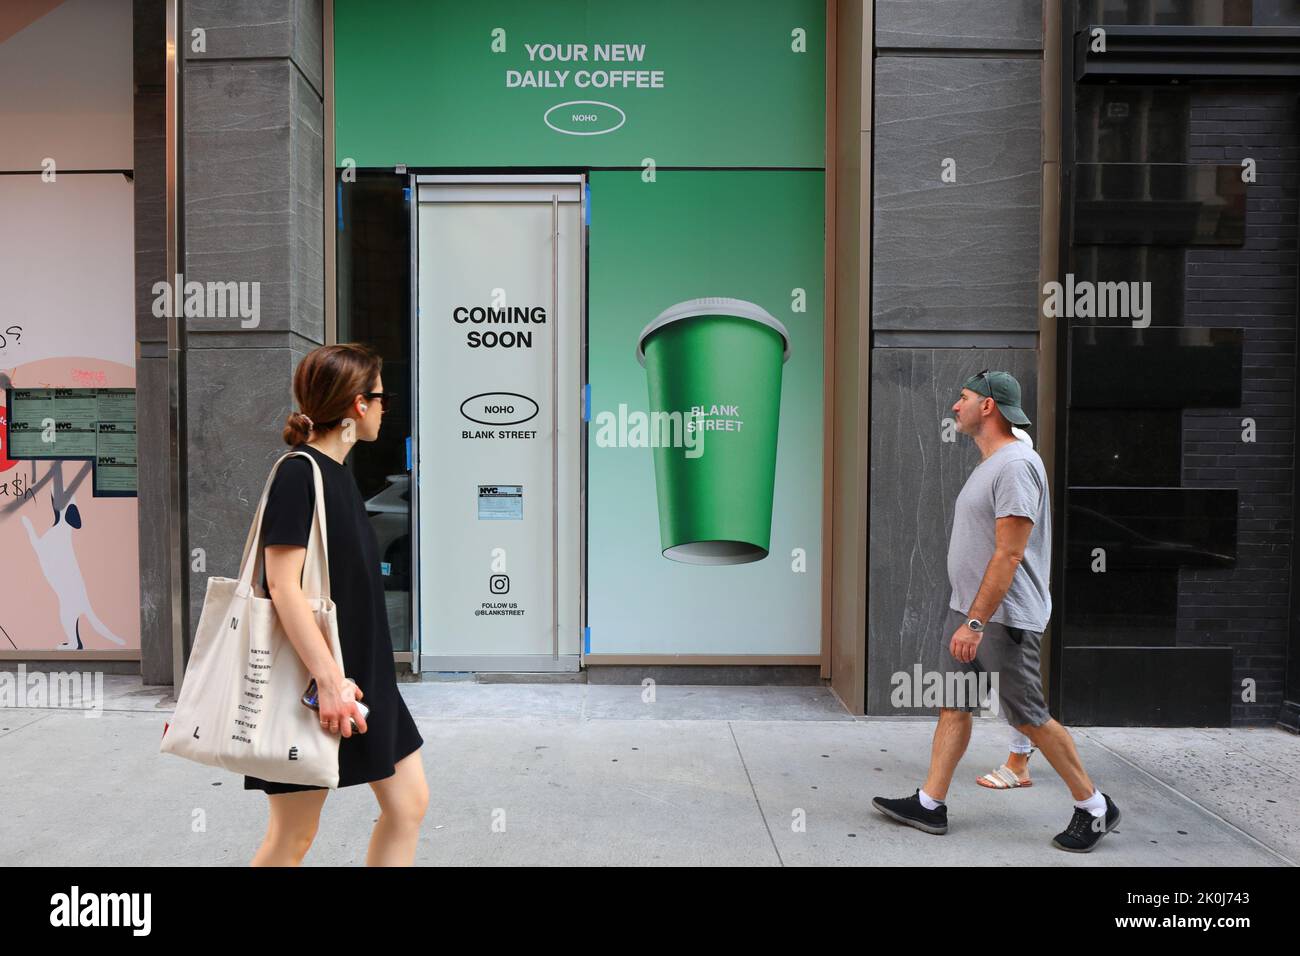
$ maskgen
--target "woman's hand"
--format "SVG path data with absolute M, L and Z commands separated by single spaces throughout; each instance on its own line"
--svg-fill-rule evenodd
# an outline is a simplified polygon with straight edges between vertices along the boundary
M 352 733 L 352 721 L 356 722 L 356 731 L 364 734 L 367 730 L 366 722 L 355 702 L 364 696 L 362 690 L 349 678 L 327 680 L 325 683 L 317 679 L 319 714 L 322 729 L 332 733 L 341 733 L 343 737 L 350 737 Z

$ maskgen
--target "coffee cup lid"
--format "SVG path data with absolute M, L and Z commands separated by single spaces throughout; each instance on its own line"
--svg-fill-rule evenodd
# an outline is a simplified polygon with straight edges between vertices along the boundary
M 749 301 L 727 297 L 703 297 L 677 303 L 664 310 L 642 330 L 639 336 L 636 351 L 637 360 L 644 367 L 645 361 L 643 346 L 647 337 L 668 323 L 697 316 L 722 315 L 749 319 L 774 329 L 781 335 L 784 343 L 783 362 L 789 359 L 790 343 L 788 332 L 784 325 L 760 306 Z

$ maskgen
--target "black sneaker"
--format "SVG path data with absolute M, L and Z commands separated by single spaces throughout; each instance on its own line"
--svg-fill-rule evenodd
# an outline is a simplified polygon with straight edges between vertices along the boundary
M 1120 821 L 1120 810 L 1107 794 L 1102 793 L 1106 804 L 1106 811 L 1104 817 L 1096 817 L 1087 810 L 1076 808 L 1070 822 L 1065 831 L 1056 835 L 1052 842 L 1057 848 L 1071 852 L 1091 852 L 1103 836 L 1114 829 Z
M 942 835 L 947 833 L 947 806 L 941 802 L 935 810 L 927 810 L 919 800 L 919 788 L 909 797 L 896 799 L 877 797 L 872 800 L 872 806 L 890 818 L 932 834 Z

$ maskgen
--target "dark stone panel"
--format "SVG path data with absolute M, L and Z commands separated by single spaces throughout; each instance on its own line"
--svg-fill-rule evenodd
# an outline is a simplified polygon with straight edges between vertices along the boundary
M 873 349 L 872 361 L 867 676 L 866 713 L 874 715 L 899 715 L 890 703 L 891 676 L 921 663 L 923 671 L 936 670 L 947 635 L 945 621 L 951 589 L 947 574 L 947 548 L 956 496 L 980 457 L 971 439 L 958 434 L 952 442 L 943 441 L 943 419 L 948 418 L 963 381 L 984 368 L 1008 370 L 1021 382 L 1024 407 L 1031 419 L 1036 418 L 1037 351 L 1026 349 Z M 918 708 L 904 714 L 926 713 Z
M 188 317 L 185 391 L 187 398 L 188 548 L 204 548 L 207 568 L 189 574 L 187 597 L 191 628 L 197 623 L 209 575 L 235 576 L 244 541 L 271 464 L 285 448 L 280 433 L 292 405 L 292 372 L 306 352 L 324 341 L 323 208 L 322 6 L 320 0 L 186 0 L 184 15 L 184 146 L 185 280 L 203 283 L 259 283 L 259 322 L 245 328 L 239 315 Z M 189 50 L 189 30 L 198 25 L 207 30 L 205 54 Z
M 1042 0 L 875 0 L 875 44 L 878 49 L 899 48 L 1042 50 L 1043 17 Z
M 292 374 L 305 352 L 281 348 L 267 349 L 191 348 L 187 354 L 187 391 L 189 432 L 187 472 L 189 549 L 202 548 L 206 557 L 206 570 L 188 573 L 191 628 L 197 626 L 209 576 L 236 577 L 245 540 L 272 463 L 287 449 L 280 432 L 292 408 Z
M 1233 693 L 1233 649 L 1229 647 L 1093 647 L 1071 649 L 1065 660 L 1062 681 L 1065 687 L 1063 723 L 1080 726 L 1222 727 L 1231 725 Z
M 293 77 L 291 145 L 290 211 L 292 230 L 290 265 L 291 318 L 294 329 L 314 341 L 324 342 L 324 209 L 323 104 L 316 93 L 300 74 Z M 332 195 L 328 206 L 333 213 Z
M 140 623 L 140 658 L 138 669 L 144 684 L 166 684 L 173 679 L 170 572 L 173 555 L 169 539 L 168 456 L 168 367 L 166 357 L 150 356 L 147 347 L 138 353 L 135 364 L 136 386 L 138 478 L 137 493 Z M 133 223 L 136 342 L 166 344 L 166 320 L 152 316 L 153 285 L 166 274 L 165 195 L 165 5 L 155 0 L 134 0 L 132 25 L 135 93 L 133 100 Z
M 221 59 L 283 59 L 292 61 L 312 85 L 319 96 L 323 88 L 323 16 L 321 0 L 185 0 L 184 26 L 186 33 L 184 51 L 186 60 Z M 203 53 L 192 50 L 192 31 L 195 27 L 204 29 L 206 49 Z
M 308 83 L 284 61 L 192 62 L 187 65 L 185 186 L 186 282 L 259 283 L 258 325 L 245 327 L 239 316 L 187 318 L 188 330 L 225 332 L 294 330 L 314 341 L 324 341 L 322 104 Z
M 323 98 L 324 84 L 324 13 L 322 0 L 294 0 L 296 13 L 296 26 L 294 38 L 293 59 L 310 83 L 319 98 Z
M 166 5 L 162 0 L 133 0 L 133 77 L 138 93 L 144 90 L 163 92 L 166 74 Z
M 136 341 L 165 343 L 167 339 L 167 319 L 153 315 L 154 285 L 166 277 L 166 241 L 165 98 L 163 94 L 139 92 L 135 97 L 133 114 L 134 186 L 133 196 L 136 323 Z
M 1038 330 L 1039 223 L 1041 194 L 1040 113 L 1040 60 L 890 56 L 876 60 L 872 327 L 877 330 Z M 956 182 L 941 181 L 944 159 L 956 161 Z
M 164 278 L 166 267 L 165 239 L 166 189 L 165 154 L 166 141 L 165 114 L 166 40 L 165 5 L 157 0 L 133 0 L 133 45 L 135 94 L 133 100 L 134 239 L 137 342 L 166 342 L 166 320 L 152 316 L 153 285 Z
M 203 282 L 260 282 L 258 329 L 279 331 L 289 327 L 293 214 L 290 186 L 292 159 L 291 66 L 283 61 L 189 62 L 185 71 L 185 280 Z M 190 318 L 186 328 L 234 332 L 244 327 L 238 317 Z
M 171 551 L 169 527 L 169 475 L 168 362 L 166 358 L 138 357 L 136 363 L 138 485 L 137 490 L 141 655 L 139 668 L 144 684 L 166 684 L 173 679 L 170 574 L 171 562 L 180 558 Z

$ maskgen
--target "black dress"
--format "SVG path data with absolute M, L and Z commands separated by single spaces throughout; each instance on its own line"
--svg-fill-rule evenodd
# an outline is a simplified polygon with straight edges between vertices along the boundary
M 320 467 L 324 492 L 331 598 L 335 602 L 345 676 L 354 680 L 364 694 L 362 701 L 370 708 L 366 732 L 339 739 L 339 787 L 350 786 L 391 777 L 397 762 L 422 746 L 423 740 L 398 689 L 381 577 L 377 540 L 352 471 L 329 456 L 304 443 L 293 447 L 311 454 Z M 283 461 L 272 482 L 262 523 L 262 546 L 280 544 L 306 547 L 315 506 L 315 490 L 311 464 L 299 455 Z M 244 788 L 279 793 L 326 788 L 275 782 L 245 775 Z

